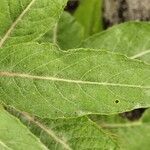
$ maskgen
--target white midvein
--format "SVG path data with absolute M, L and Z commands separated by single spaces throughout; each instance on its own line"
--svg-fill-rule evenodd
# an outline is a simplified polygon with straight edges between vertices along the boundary
M 146 89 L 150 89 L 150 86 L 135 85 L 129 84 L 112 83 L 104 82 L 88 81 L 78 80 L 68 79 L 55 77 L 47 76 L 39 76 L 27 74 L 18 73 L 8 72 L 0 72 L 0 76 L 5 77 L 15 77 L 26 78 L 30 79 L 45 80 L 53 81 L 62 82 L 70 83 L 81 84 L 94 85 L 109 86 L 122 87 L 137 88 Z
M 147 54 L 150 53 L 150 50 L 145 50 L 147 51 L 144 51 L 135 55 L 129 58 L 133 59 L 138 58 Z
M 59 143 L 67 150 L 72 150 L 68 144 L 66 143 L 64 143 L 66 142 L 62 140 L 49 128 L 48 128 L 42 124 L 38 121 L 37 121 L 32 117 L 27 114 L 28 113 L 22 112 L 24 113 L 20 112 L 23 116 L 27 118 L 28 121 L 34 123 L 35 124 L 48 134 L 50 136 L 58 143 Z
M 7 31 L 2 39 L 1 38 L 0 45 L 0 49 L 2 47 L 4 43 L 10 35 L 11 33 L 14 29 L 18 23 L 30 8 L 36 0 L 32 0 L 24 10 L 13 23 Z

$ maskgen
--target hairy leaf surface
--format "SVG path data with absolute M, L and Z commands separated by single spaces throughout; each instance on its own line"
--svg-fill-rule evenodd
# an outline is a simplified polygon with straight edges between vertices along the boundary
M 104 114 L 109 114 L 127 111 L 136 108 L 150 106 L 149 97 L 150 99 L 150 66 L 139 61 L 132 60 L 124 56 L 103 51 L 87 49 L 79 49 L 63 52 L 51 45 L 45 44 L 41 45 L 31 43 L 33 44 L 25 44 L 1 49 L 0 60 L 0 100 L 5 103 L 13 106 L 21 110 L 43 117 L 50 117 L 54 118 L 66 116 L 74 116 L 97 113 Z
M 0 0 L 0 47 L 4 46 L 2 45 L 6 45 L 8 46 L 14 44 L 29 42 L 37 39 L 41 36 L 43 35 L 56 24 L 65 4 L 68 0 Z
M 11 115 L 2 108 L 2 106 L 0 106 L 0 149 L 3 150 L 25 150 L 29 149 L 30 150 L 34 149 L 39 150 L 49 150 L 44 146 L 45 145 L 41 143 L 39 139 L 32 134 L 20 121 Z
M 117 25 L 101 33 L 96 34 L 84 41 L 80 47 L 91 48 L 98 49 L 98 48 L 107 50 L 113 52 L 118 52 L 126 55 L 132 58 L 139 58 L 149 63 L 150 61 L 150 23 L 142 22 L 127 22 L 129 23 L 125 23 L 118 25 Z

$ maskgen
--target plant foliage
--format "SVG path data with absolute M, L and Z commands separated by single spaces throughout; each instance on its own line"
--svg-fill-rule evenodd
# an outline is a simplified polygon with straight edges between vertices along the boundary
M 88 36 L 101 30 L 102 21 L 98 23 L 96 17 L 102 5 L 102 1 L 93 0 L 92 5 L 87 5 L 86 0 L 84 0 L 73 16 L 63 11 L 68 0 L 0 0 L 0 121 L 0 149 L 9 150 L 22 150 L 26 149 L 33 150 L 80 150 L 87 149 L 91 150 L 98 149 L 117 149 L 134 150 L 141 149 L 148 150 L 150 146 L 149 138 L 150 124 L 150 116 L 149 109 L 146 110 L 143 116 L 140 120 L 133 122 L 121 117 L 119 114 L 139 108 L 148 108 L 150 105 L 150 54 L 150 46 L 149 42 L 150 32 L 150 24 L 145 22 L 131 22 L 118 25 L 107 30 L 88 37 Z M 86 14 L 84 9 L 89 10 L 87 18 L 82 19 L 82 13 Z M 140 139 L 140 142 L 136 142 Z

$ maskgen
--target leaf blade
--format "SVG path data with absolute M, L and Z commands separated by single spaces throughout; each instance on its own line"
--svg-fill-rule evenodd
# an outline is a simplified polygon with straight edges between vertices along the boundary
M 149 106 L 149 86 L 150 82 L 149 77 L 150 72 L 149 65 L 143 63 L 139 61 L 132 60 L 123 56 L 102 51 L 98 51 L 87 49 L 81 49 L 65 52 L 59 50 L 53 46 L 45 44 L 40 45 L 38 44 L 26 44 L 24 45 L 18 45 L 11 48 L 6 48 L 1 51 L 1 61 L 0 65 L 1 87 L 0 94 L 1 101 L 13 106 L 20 110 L 29 112 L 35 115 L 42 117 L 46 116 L 50 118 L 79 116 L 83 115 L 96 113 L 107 114 L 122 112 L 136 108 Z M 12 74 L 7 75 L 8 72 Z M 6 58 L 6 52 L 8 55 Z

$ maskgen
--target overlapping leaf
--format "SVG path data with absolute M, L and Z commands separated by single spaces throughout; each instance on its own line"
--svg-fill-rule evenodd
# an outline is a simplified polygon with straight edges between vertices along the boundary
M 81 43 L 83 39 L 84 35 L 84 30 L 81 24 L 78 23 L 73 16 L 66 12 L 64 12 L 59 21 L 53 29 L 48 32 L 42 37 L 40 38 L 39 42 L 49 42 L 53 43 L 58 44 L 61 49 L 66 50 L 73 48 L 77 48 Z
M 67 0 L 16 0 L 0 0 L 0 47 L 1 47 L 5 45 L 9 46 L 13 44 L 23 43 L 32 41 L 37 39 L 41 36 L 43 35 L 55 25 L 58 20 L 59 17 Z
M 32 44 L 19 45 L 1 49 L 0 60 L 0 101 L 15 107 L 18 109 L 29 112 L 35 115 L 43 117 L 50 117 L 54 118 L 66 116 L 78 116 L 80 115 L 97 113 L 102 114 L 109 114 L 127 111 L 136 108 L 150 106 L 149 97 L 150 99 L 150 66 L 138 61 L 130 59 L 121 55 L 113 54 L 108 52 L 85 49 L 79 49 L 66 52 L 62 52 L 51 45 L 45 44 L 41 45 L 32 43 Z
M 150 36 L 150 23 L 148 22 L 130 22 L 118 25 L 117 25 L 101 33 L 99 33 L 90 37 L 90 38 L 86 40 L 82 43 L 81 47 L 89 48 L 93 48 L 98 49 L 98 48 L 107 50 L 113 52 L 118 52 L 129 56 L 132 58 L 139 58 L 149 63 L 150 61 L 150 40 L 149 42 Z
M 29 128 L 31 132 L 37 136 L 46 146 L 48 149 L 59 150 L 63 150 L 63 149 L 67 150 L 90 149 L 88 150 L 97 149 L 104 149 L 102 148 L 109 149 L 118 149 L 118 145 L 115 137 L 113 136 L 108 132 L 104 132 L 101 128 L 91 121 L 86 117 L 81 117 L 77 118 L 65 119 L 67 118 L 52 120 L 54 119 L 46 119 L 34 118 L 29 115 L 30 114 L 23 113 L 19 113 L 19 115 L 17 115 L 24 124 Z M 13 114 L 16 114 L 15 110 Z

